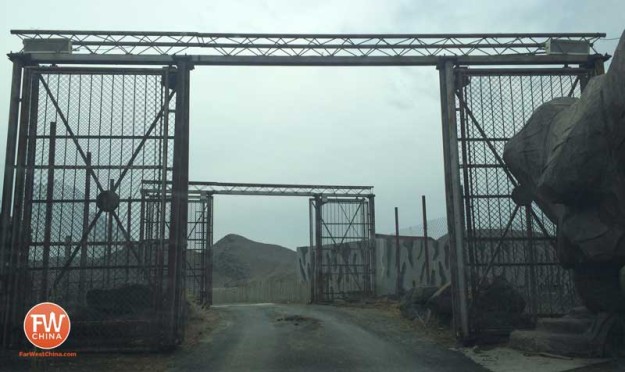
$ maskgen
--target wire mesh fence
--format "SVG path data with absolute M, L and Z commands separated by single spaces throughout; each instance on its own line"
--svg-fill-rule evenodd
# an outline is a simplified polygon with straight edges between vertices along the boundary
M 525 70 L 510 72 L 503 70 L 481 70 L 459 69 L 456 76 L 457 89 L 456 98 L 459 148 L 465 231 L 465 264 L 467 268 L 469 299 L 474 299 L 470 307 L 473 331 L 479 333 L 494 325 L 491 321 L 488 326 L 478 318 L 485 316 L 475 311 L 475 301 L 487 285 L 497 278 L 504 278 L 522 296 L 526 304 L 524 312 L 532 318 L 543 315 L 551 316 L 562 314 L 578 302 L 569 272 L 559 266 L 554 246 L 556 227 L 535 204 L 526 207 L 516 205 L 511 198 L 511 194 L 517 183 L 502 160 L 504 147 L 507 141 L 523 127 L 533 112 L 539 105 L 557 97 L 579 95 L 583 79 L 589 74 L 584 70 Z
M 29 129 L 19 140 L 22 144 L 18 154 L 18 162 L 23 161 L 25 171 L 16 173 L 14 221 L 11 231 L 11 245 L 15 247 L 12 277 L 15 284 L 11 296 L 13 308 L 5 323 L 5 332 L 13 345 L 22 342 L 19 315 L 38 302 L 51 301 L 63 305 L 72 320 L 72 336 L 67 343 L 68 347 L 82 347 L 112 345 L 116 348 L 152 347 L 163 340 L 163 327 L 173 294 L 168 292 L 168 244 L 171 197 L 146 201 L 141 192 L 142 181 L 149 180 L 165 183 L 172 177 L 175 108 L 174 69 L 75 69 L 37 68 L 25 70 L 24 88 L 30 99 L 22 104 L 22 125 Z
M 311 224 L 313 220 L 312 215 L 313 208 L 315 212 L 314 224 L 318 229 L 317 234 L 311 234 L 311 240 L 314 236 L 314 245 L 312 241 L 310 246 L 315 246 L 320 252 L 321 258 L 316 260 L 320 265 L 321 276 L 320 283 L 315 283 L 317 287 L 322 286 L 322 297 L 318 301 L 333 301 L 337 299 L 349 300 L 363 297 L 372 293 L 373 273 L 374 229 L 372 211 L 372 202 L 364 198 L 352 198 L 346 199 L 330 198 L 326 200 L 316 199 L 311 199 Z
M 213 195 L 199 194 L 201 195 L 193 195 L 189 200 L 187 239 L 187 247 L 185 253 L 185 293 L 189 299 L 204 305 L 212 305 L 212 251 L 213 237 L 212 233 L 213 201 Z

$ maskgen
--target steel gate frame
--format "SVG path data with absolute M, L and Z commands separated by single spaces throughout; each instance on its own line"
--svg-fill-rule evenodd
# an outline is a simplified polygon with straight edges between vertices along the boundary
M 213 195 L 206 193 L 197 194 L 189 192 L 188 244 L 185 254 L 186 271 L 185 290 L 186 294 L 192 296 L 195 301 L 199 304 L 209 306 L 213 303 L 212 298 L 212 272 L 213 254 L 212 250 L 213 242 Z
M 315 251 L 315 259 L 312 263 L 316 278 L 311 282 L 311 302 L 326 303 L 338 298 L 374 295 L 375 283 L 375 198 L 372 186 L 316 185 L 270 184 L 214 182 L 190 182 L 189 197 L 190 212 L 188 220 L 189 230 L 188 240 L 193 246 L 199 242 L 201 247 L 184 249 L 187 254 L 192 250 L 200 250 L 203 261 L 198 264 L 187 260 L 185 264 L 187 282 L 194 282 L 189 293 L 197 299 L 198 303 L 207 306 L 212 306 L 213 229 L 214 217 L 214 195 L 285 196 L 312 197 L 309 203 L 310 245 Z M 361 263 L 349 265 L 347 262 L 339 266 L 351 270 L 352 265 L 356 271 L 350 273 L 353 278 L 362 277 L 362 285 L 359 291 L 340 291 L 336 292 L 328 290 L 333 268 L 338 266 L 328 264 L 328 260 L 322 260 L 323 252 L 329 254 L 348 249 L 356 251 L 365 260 Z M 362 222 L 354 223 L 353 218 L 345 224 L 349 227 L 338 236 L 334 236 L 330 224 L 342 224 L 330 222 L 324 216 L 323 204 L 359 204 L 356 213 L 361 212 Z M 152 201 L 159 201 L 163 191 L 154 187 L 155 181 L 145 180 L 142 191 L 146 206 Z M 348 236 L 349 231 L 353 231 L 353 226 L 360 226 L 364 229 L 359 236 Z M 197 232 L 198 226 L 204 226 L 204 230 L 199 230 L 201 236 L 192 236 L 192 230 Z M 351 248 L 347 243 L 359 243 L 359 247 Z M 341 207 L 346 218 L 350 220 L 345 209 Z M 206 295 L 202 295 L 201 288 L 205 288 Z M 317 231 L 315 224 L 319 227 L 317 236 L 313 230 Z M 318 271 L 314 267 L 325 268 Z M 315 207 L 317 199 L 319 208 Z M 334 244 L 326 245 L 332 240 Z M 338 237 L 341 241 L 335 244 Z M 170 192 L 166 185 L 166 193 Z M 199 205 L 200 213 L 196 213 Z M 201 291 L 194 291 L 196 287 Z M 359 267 L 364 268 L 359 272 Z
M 541 316 L 563 315 L 566 310 L 576 305 L 577 299 L 570 273 L 559 266 L 555 250 L 556 225 L 546 217 L 534 202 L 529 206 L 516 205 L 510 195 L 519 182 L 512 176 L 503 160 L 503 147 L 512 135 L 522 128 L 534 109 L 543 103 L 560 96 L 578 96 L 590 77 L 603 73 L 602 61 L 597 61 L 595 65 L 576 68 L 469 68 L 447 64 L 440 70 L 443 117 L 447 123 L 445 135 L 449 144 L 445 152 L 457 166 L 447 168 L 448 212 L 453 217 L 449 223 L 455 237 L 454 261 L 455 269 L 452 274 L 459 290 L 454 292 L 454 314 L 460 314 L 455 324 L 456 332 L 466 341 L 491 335 L 508 335 L 511 325 L 487 326 L 474 306 L 486 284 L 496 276 L 505 277 L 524 297 L 530 327 Z M 530 88 L 529 97 L 524 97 L 523 86 Z M 541 85 L 533 89 L 532 82 L 538 78 Z M 521 119 L 513 117 L 520 109 L 523 115 Z M 559 289 L 555 296 L 548 290 Z M 479 84 L 474 95 L 472 85 Z M 473 109 L 474 100 L 479 109 Z M 520 107 L 514 108 L 515 100 Z M 547 79 L 546 89 L 542 84 Z M 535 97 L 536 90 L 541 95 Z M 494 114 L 495 108 L 501 111 Z
M 184 70 L 168 68 L 160 69 L 93 67 L 36 67 L 24 66 L 23 71 L 22 97 L 20 101 L 19 142 L 17 147 L 16 166 L 9 165 L 6 170 L 15 180 L 13 203 L 13 223 L 2 220 L 3 241 L 8 264 L 3 273 L 8 283 L 2 309 L 2 345 L 17 346 L 23 343 L 20 315 L 37 302 L 64 298 L 63 302 L 73 301 L 80 307 L 93 288 L 115 288 L 117 279 L 128 285 L 130 271 L 142 271 L 149 289 L 155 285 L 145 264 L 131 264 L 142 262 L 138 252 L 147 250 L 138 235 L 134 224 L 140 200 L 132 196 L 135 173 L 148 170 L 167 181 L 180 172 L 170 168 L 177 160 L 179 169 L 185 157 L 180 147 L 184 139 L 185 99 L 188 88 Z M 136 324 L 137 338 L 144 340 L 139 347 L 148 349 L 173 345 L 181 339 L 181 315 L 177 274 L 181 271 L 168 269 L 161 271 L 168 276 L 164 290 L 168 301 L 154 302 L 153 309 L 158 313 L 148 321 L 159 323 L 158 327 L 140 325 L 148 320 L 123 319 L 125 326 L 113 319 L 81 322 L 82 316 L 75 316 L 71 346 L 84 349 L 117 341 L 116 349 L 138 347 L 125 344 L 107 331 L 129 332 L 128 325 Z M 122 115 L 121 128 L 123 133 L 125 89 L 137 96 L 137 77 L 155 82 L 158 88 L 150 87 L 155 92 L 161 91 L 160 104 L 154 106 L 154 115 L 149 111 L 146 100 L 144 113 L 136 112 L 137 117 L 144 119 L 146 132 L 136 136 L 113 133 L 120 128 L 108 127 L 102 115 L 109 115 L 111 123 L 120 120 L 116 115 Z M 91 98 L 98 88 L 104 89 L 105 79 L 110 85 L 110 107 L 102 107 L 101 99 L 92 107 Z M 168 242 L 161 240 L 161 248 L 168 246 L 167 259 L 175 260 L 181 246 L 177 237 L 171 235 Z M 66 184 L 56 185 L 55 169 L 65 181 L 66 176 L 80 181 L 85 190 L 66 190 Z M 74 234 L 74 218 L 63 213 L 63 204 L 83 215 L 82 232 Z M 149 166 L 145 152 L 155 138 L 162 158 Z M 180 209 L 182 198 L 173 196 L 163 201 L 162 211 Z M 89 125 L 86 132 L 80 133 L 81 113 L 89 118 L 100 129 L 96 134 Z M 119 264 L 111 262 L 113 251 L 126 250 L 126 259 Z M 97 142 L 97 152 L 105 151 L 102 157 L 82 148 L 90 142 Z M 123 139 L 137 144 L 123 157 Z M 26 284 L 37 288 L 37 298 L 30 296 Z M 177 111 L 183 114 L 176 114 L 174 126 L 168 126 L 169 116 Z M 38 119 L 38 113 L 54 119 L 49 124 Z M 121 92 L 115 92 L 115 77 L 120 78 Z M 122 108 L 115 106 L 116 94 L 121 94 Z M 117 179 L 103 181 L 102 176 L 118 175 Z M 99 271 L 104 277 L 93 282 L 94 275 Z M 133 89 L 132 81 L 124 83 L 126 76 L 135 77 Z M 58 234 L 67 234 L 64 241 L 56 241 Z M 108 234 L 102 242 L 97 241 L 100 233 Z M 80 99 L 89 97 L 88 109 Z M 117 277 L 121 270 L 125 273 L 126 280 Z M 70 316 L 75 315 L 73 307 L 68 309 Z M 161 213 L 163 221 L 172 217 Z M 89 92 L 80 90 L 88 83 Z M 83 192 L 85 196 L 66 197 L 73 195 Z M 97 260 L 104 262 L 97 267 L 93 266 Z M 134 134 L 134 110 L 131 129 Z M 56 77 L 56 87 L 50 87 Z M 84 168 L 85 176 L 78 178 Z M 90 272 L 91 284 L 86 281 Z M 42 215 L 45 222 L 38 222 Z M 173 153 L 167 147 L 173 145 Z
M 375 257 L 376 259 L 374 204 L 372 198 L 331 198 L 320 196 L 309 199 L 310 227 L 310 247 L 314 247 L 313 271 L 315 276 L 311 290 L 314 302 L 321 303 L 333 302 L 338 299 L 349 301 L 374 296 L 375 292 Z
M 465 34 L 244 34 L 225 34 L 185 32 L 76 31 L 67 30 L 11 30 L 27 45 L 40 49 L 33 51 L 26 49 L 9 55 L 13 65 L 0 225 L 0 299 L 7 294 L 7 273 L 14 274 L 16 267 L 9 243 L 16 216 L 12 215 L 13 204 L 20 201 L 13 198 L 14 188 L 20 180 L 14 176 L 24 170 L 16 159 L 25 137 L 19 119 L 29 112 L 19 101 L 26 96 L 20 84 L 25 67 L 43 64 L 64 65 L 137 65 L 176 66 L 179 74 L 176 104 L 177 111 L 174 138 L 174 154 L 171 231 L 168 242 L 172 254 L 168 258 L 168 280 L 174 293 L 180 293 L 181 282 L 176 274 L 184 268 L 181 260 L 187 235 L 187 222 L 189 71 L 196 65 L 318 66 L 438 66 L 440 77 L 445 177 L 449 239 L 451 250 L 454 317 L 458 338 L 465 338 L 469 335 L 465 272 L 463 258 L 463 240 L 462 199 L 459 178 L 459 161 L 454 90 L 454 67 L 481 65 L 600 65 L 610 57 L 599 55 L 592 44 L 606 35 L 601 33 Z M 546 43 L 559 40 L 586 44 L 589 54 L 546 53 Z M 170 315 L 181 323 L 179 295 L 170 308 Z M 173 321 L 167 338 L 176 340 L 176 326 Z M 67 42 L 68 50 L 64 52 L 58 49 L 58 41 Z

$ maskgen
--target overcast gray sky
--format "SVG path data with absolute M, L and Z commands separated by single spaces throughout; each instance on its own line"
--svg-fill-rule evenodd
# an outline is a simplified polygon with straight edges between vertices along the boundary
M 428 196 L 429 218 L 441 217 L 445 214 L 438 74 L 433 67 L 318 68 L 306 67 L 198 67 L 192 73 L 191 98 L 191 147 L 190 180 L 213 181 L 373 185 L 376 191 L 377 232 L 393 231 L 393 207 L 399 206 L 401 226 L 417 225 L 420 218 L 420 194 Z M 625 27 L 625 0 L 489 1 L 418 1 L 304 1 L 284 0 L 274 1 L 198 0 L 194 1 L 124 0 L 93 1 L 81 0 L 57 0 L 5 1 L 0 6 L 0 42 L 2 53 L 21 49 L 20 40 L 8 33 L 13 28 L 226 32 L 341 33 L 570 32 L 606 32 L 609 38 L 618 38 Z M 215 218 L 216 240 L 228 233 L 237 233 L 259 241 L 279 244 L 292 248 L 308 243 L 308 208 L 306 198 L 247 197 L 217 196 Z M 11 65 L 7 59 L 0 59 L 0 156 L 4 157 Z M 597 49 L 602 53 L 614 51 L 616 39 L 598 42 Z

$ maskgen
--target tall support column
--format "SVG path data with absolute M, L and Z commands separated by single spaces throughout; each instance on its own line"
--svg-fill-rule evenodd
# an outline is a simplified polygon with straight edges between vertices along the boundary
M 82 230 L 82 234 L 85 234 L 89 225 L 89 219 L 91 187 L 91 179 L 90 172 L 92 155 L 90 151 L 86 153 L 85 185 L 84 192 L 85 198 L 83 206 Z M 79 301 L 83 301 L 85 293 L 86 275 L 86 270 L 88 255 L 87 246 L 86 242 L 82 244 L 80 253 L 78 293 L 78 297 Z M 138 264 L 142 264 L 139 261 Z M 143 202 L 142 207 L 143 209 Z
M 444 163 L 449 245 L 451 264 L 451 278 L 454 328 L 458 338 L 467 339 L 470 335 L 464 259 L 464 249 L 462 205 L 462 197 L 460 185 L 460 175 L 456 118 L 454 61 L 450 59 L 444 59 L 438 67 L 439 72 L 441 104 Z
M 48 163 L 46 197 L 45 219 L 42 266 L 41 292 L 39 300 L 42 302 L 47 301 L 49 292 L 48 287 L 49 266 L 52 234 L 51 228 L 53 215 L 54 185 L 54 178 L 55 164 L 57 124 L 56 122 L 50 122 L 50 138 L 48 146 Z
M 205 279 L 206 277 L 205 287 L 206 293 L 205 304 L 209 306 L 213 305 L 213 232 L 213 194 L 207 196 L 207 229 L 205 259 Z
M 200 262 L 199 269 L 195 267 L 196 263 L 191 266 L 192 273 L 187 273 L 186 277 L 190 277 L 194 281 L 199 279 L 198 286 L 198 300 L 200 304 L 205 305 L 207 296 L 207 260 L 208 238 L 208 222 L 207 193 L 201 193 L 199 199 L 199 217 L 197 210 L 193 217 L 194 221 L 191 228 L 194 232 L 189 233 L 195 236 L 200 236 L 199 241 L 192 236 L 188 236 L 195 241 L 195 251 L 199 245 Z M 186 265 L 190 265 L 189 261 Z
M 309 301 L 313 304 L 316 300 L 316 287 L 315 283 L 316 277 L 316 258 L 315 254 L 316 250 L 315 239 L 316 214 L 315 203 L 315 199 L 310 197 L 309 202 L 309 248 L 308 255 L 310 262 L 310 271 L 306 272 L 310 289 L 310 294 Z
M 377 249 L 376 235 L 375 222 L 375 196 L 371 194 L 368 198 L 368 203 L 369 207 L 368 210 L 369 214 L 368 219 L 369 228 L 370 250 L 370 265 L 371 287 L 371 293 L 374 297 L 376 295 L 377 271 L 376 272 Z
M 315 295 L 314 302 L 321 302 L 324 298 L 323 280 L 322 259 L 322 248 L 323 244 L 322 237 L 322 199 L 319 195 L 314 197 L 315 223 L 315 265 L 314 263 L 315 273 L 314 279 Z
M 23 64 L 18 58 L 13 62 L 8 123 L 8 128 L 6 149 L 4 175 L 2 197 L 0 215 L 0 276 L 6 272 L 9 260 L 8 254 L 9 246 L 9 228 L 11 217 L 11 211 L 16 154 L 18 138 L 17 140 L 21 87 L 21 80 Z
M 170 325 L 167 341 L 172 345 L 181 341 L 183 330 L 180 326 L 181 306 L 182 305 L 184 252 L 186 248 L 188 211 L 189 128 L 189 81 L 192 64 L 187 60 L 181 59 L 177 61 L 176 89 L 176 98 L 173 161 L 171 212 L 168 250 L 167 275 L 168 310 Z
M 9 283 L 10 287 L 7 306 L 10 319 L 6 321 L 7 326 L 18 324 L 23 320 L 23 307 L 31 301 L 36 300 L 37 294 L 31 293 L 32 289 L 27 287 L 26 281 L 31 235 L 31 220 L 33 205 L 34 171 L 37 127 L 38 127 L 39 75 L 28 68 L 23 68 L 23 76 L 21 105 L 17 156 L 14 181 L 15 185 L 14 192 L 15 197 L 12 202 L 12 220 L 16 222 L 12 224 L 10 230 L 10 252 L 12 273 Z M 9 344 L 15 344 L 20 336 L 13 334 L 4 338 Z
M 0 303 L 0 321 L 3 325 L 2 333 L 0 335 L 1 347 L 7 347 L 9 342 L 9 324 L 12 293 L 10 289 L 13 285 L 13 279 L 14 275 L 5 275 L 10 271 L 15 272 L 12 263 L 15 264 L 13 257 L 13 250 L 11 242 L 11 215 L 14 175 L 15 170 L 14 168 L 16 157 L 19 112 L 20 106 L 21 82 L 23 63 L 18 59 L 14 59 L 13 64 L 8 120 L 7 124 L 8 128 L 5 161 L 3 187 L 0 214 L 0 291 L 7 293 L 4 303 Z
M 401 252 L 400 248 L 399 229 L 398 206 L 394 208 L 395 228 L 395 259 L 396 281 L 396 289 L 395 291 L 397 296 L 401 296 L 402 286 L 402 282 L 400 262 L 400 258 Z
M 424 247 L 425 266 L 426 274 L 427 285 L 432 285 L 431 277 L 429 251 L 428 233 L 427 222 L 427 212 L 426 199 L 425 195 L 422 195 L 422 213 L 423 225 Z

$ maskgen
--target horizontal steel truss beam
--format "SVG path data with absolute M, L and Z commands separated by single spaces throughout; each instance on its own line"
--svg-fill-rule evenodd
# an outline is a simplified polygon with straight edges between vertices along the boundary
M 585 55 L 537 55 L 533 54 L 499 55 L 469 55 L 451 56 L 447 55 L 427 56 L 364 56 L 360 57 L 348 56 L 275 56 L 271 55 L 257 56 L 232 55 L 222 56 L 198 55 L 172 55 L 144 54 L 140 55 L 104 54 L 23 53 L 13 53 L 8 55 L 11 60 L 22 60 L 29 63 L 64 65 L 74 64 L 89 65 L 157 65 L 162 66 L 175 64 L 180 60 L 184 59 L 195 65 L 215 66 L 219 65 L 230 66 L 378 66 L 438 66 L 446 59 L 452 59 L 458 65 L 577 65 L 589 64 L 598 59 L 606 60 L 610 57 L 597 54 Z
M 605 37 L 605 33 L 506 33 L 484 34 L 278 34 L 170 32 L 100 31 L 81 30 L 12 30 L 11 33 L 22 39 L 70 39 L 75 53 L 100 55 L 107 54 L 133 55 L 152 54 L 160 55 L 185 54 L 199 54 L 212 56 L 283 57 L 394 57 L 460 55 L 480 55 L 485 56 L 508 55 L 533 55 L 544 54 L 546 42 L 552 39 L 559 39 L 588 42 L 591 47 L 598 39 Z
M 203 194 L 240 195 L 279 196 L 303 196 L 312 197 L 316 196 L 339 197 L 367 197 L 373 195 L 373 186 L 348 186 L 326 185 L 305 185 L 283 184 L 234 183 L 207 182 L 189 182 L 189 197 L 200 196 Z M 159 194 L 161 190 L 154 188 L 144 187 L 144 192 Z M 156 185 L 159 181 L 144 181 L 144 185 Z

